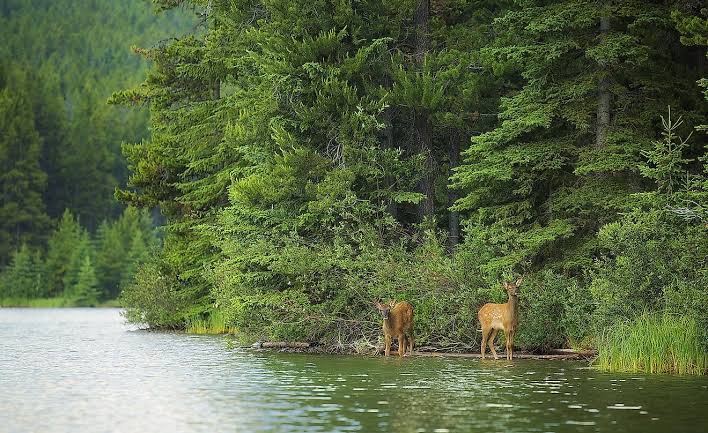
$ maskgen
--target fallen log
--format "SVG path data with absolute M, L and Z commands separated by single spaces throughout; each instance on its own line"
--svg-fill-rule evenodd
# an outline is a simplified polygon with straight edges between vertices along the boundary
M 253 344 L 252 347 L 257 349 L 266 348 L 276 348 L 299 349 L 303 349 L 311 347 L 311 343 L 307 342 L 292 342 L 282 341 L 280 342 L 258 342 Z

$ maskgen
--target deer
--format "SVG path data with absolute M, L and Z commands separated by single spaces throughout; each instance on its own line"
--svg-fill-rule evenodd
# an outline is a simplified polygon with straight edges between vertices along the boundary
M 413 325 L 413 308 L 410 303 L 404 301 L 398 302 L 392 301 L 387 304 L 382 304 L 376 301 L 375 305 L 379 312 L 382 318 L 382 327 L 385 338 L 385 357 L 390 355 L 391 337 L 398 338 L 398 352 L 399 356 L 403 357 L 407 348 L 412 355 L 414 346 Z M 408 340 L 408 345 L 406 345 L 406 337 Z
M 482 328 L 481 358 L 485 360 L 485 346 L 488 344 L 495 361 L 498 357 L 494 345 L 495 338 L 499 330 L 504 331 L 506 338 L 506 354 L 507 360 L 513 360 L 513 344 L 518 322 L 518 289 L 524 278 L 520 277 L 516 282 L 512 283 L 504 282 L 503 285 L 507 292 L 508 296 L 508 302 L 504 304 L 487 303 L 478 311 L 478 318 Z

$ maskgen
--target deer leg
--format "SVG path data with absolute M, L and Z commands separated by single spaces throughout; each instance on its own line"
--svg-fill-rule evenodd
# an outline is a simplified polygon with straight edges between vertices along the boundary
M 411 332 L 409 335 L 409 340 L 410 352 L 411 356 L 413 354 L 414 342 L 414 337 L 412 331 Z
M 506 343 L 506 359 L 508 360 L 512 360 L 512 346 L 513 348 L 512 342 L 513 336 L 513 332 L 509 331 L 505 331 Z
M 482 328 L 482 333 L 481 354 L 481 359 L 484 360 L 485 358 L 485 352 L 488 338 L 490 329 L 486 328 Z
M 491 352 L 494 357 L 495 361 L 498 357 L 494 346 L 494 341 L 498 333 L 498 329 L 493 329 L 489 338 L 488 343 Z
M 398 352 L 400 357 L 404 356 L 405 348 L 405 334 L 399 334 L 398 339 Z
M 390 353 L 391 339 L 390 335 L 386 334 L 388 335 L 385 335 L 385 356 L 387 356 L 388 357 Z
M 515 336 L 515 331 L 511 331 L 509 335 L 509 360 L 512 360 L 513 358 L 513 351 Z

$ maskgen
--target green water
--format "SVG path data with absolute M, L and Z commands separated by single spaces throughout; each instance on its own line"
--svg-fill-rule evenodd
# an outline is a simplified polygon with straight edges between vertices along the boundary
M 223 337 L 147 332 L 123 324 L 117 309 L 0 309 L 0 431 L 5 432 L 311 432 L 572 432 L 708 432 L 708 378 L 605 374 L 591 370 L 582 362 L 520 360 L 516 361 L 437 358 L 397 358 L 287 354 L 241 349 L 228 349 Z

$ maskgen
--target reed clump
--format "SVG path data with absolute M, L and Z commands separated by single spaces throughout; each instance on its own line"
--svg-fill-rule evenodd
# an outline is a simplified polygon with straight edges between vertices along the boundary
M 202 317 L 194 317 L 187 320 L 186 328 L 186 332 L 192 334 L 232 334 L 236 332 L 235 328 L 227 324 L 224 314 L 220 311 L 212 311 L 206 318 Z
M 598 342 L 598 356 L 594 363 L 598 369 L 611 372 L 636 372 L 702 375 L 708 373 L 708 354 L 701 343 L 701 331 L 695 319 L 683 316 L 662 315 L 645 313 L 630 321 L 618 324 L 605 330 Z

